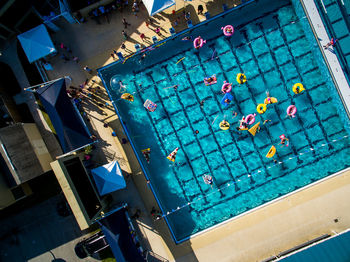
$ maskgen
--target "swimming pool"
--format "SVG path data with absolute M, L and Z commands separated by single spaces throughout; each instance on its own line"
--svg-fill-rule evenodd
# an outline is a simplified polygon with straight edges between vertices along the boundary
M 299 2 L 262 0 L 227 13 L 170 40 L 147 53 L 145 59 L 140 59 L 140 54 L 130 58 L 124 64 L 116 63 L 100 69 L 99 74 L 107 88 L 139 158 L 151 187 L 160 205 L 175 241 L 180 242 L 197 233 L 346 168 L 350 165 L 350 155 L 348 133 L 349 120 L 346 115 Z M 256 114 L 256 122 L 270 120 L 254 138 L 248 131 L 239 132 L 235 129 L 241 116 L 256 113 L 256 106 L 264 101 L 267 89 L 279 102 L 269 106 L 263 115 Z M 233 83 L 232 95 L 234 99 L 226 109 L 220 102 L 222 98 L 221 89 L 224 80 Z M 109 84 L 112 78 L 122 80 L 127 87 L 127 92 L 134 95 L 134 103 L 119 98 L 123 90 Z M 186 35 L 201 36 L 208 41 L 199 51 L 195 51 L 191 42 L 180 41 Z M 231 23 L 235 28 L 235 34 L 230 38 L 224 37 L 220 28 Z M 216 73 L 219 83 L 209 86 L 204 85 L 203 78 Z M 292 92 L 292 86 L 300 81 L 307 89 L 302 94 L 296 95 Z M 286 118 L 286 108 L 292 104 L 296 105 L 298 111 L 295 118 Z M 142 105 L 148 98 L 157 104 L 155 112 L 148 112 Z M 277 148 L 276 163 L 265 157 L 272 144 Z M 247 84 L 237 85 L 236 74 L 244 71 L 248 79 Z M 224 118 L 231 123 L 230 131 L 222 131 L 218 125 Z M 214 179 L 213 189 L 203 181 L 203 174 L 211 174 Z M 285 134 L 290 143 L 288 147 L 278 145 L 280 134 Z M 177 147 L 179 148 L 174 164 L 165 157 Z M 150 163 L 142 156 L 141 149 L 151 148 Z M 168 87 L 178 85 L 177 90 Z M 233 119 L 233 111 L 239 115 Z M 205 99 L 204 106 L 199 105 Z

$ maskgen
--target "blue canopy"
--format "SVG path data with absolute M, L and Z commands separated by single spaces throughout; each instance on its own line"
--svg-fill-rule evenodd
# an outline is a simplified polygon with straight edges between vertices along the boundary
M 99 220 L 99 223 L 109 245 L 115 257 L 118 262 L 130 261 L 135 262 L 144 262 L 145 260 L 142 255 L 140 250 L 135 242 L 138 242 L 138 238 L 135 235 L 135 230 L 127 213 L 125 207 L 117 210 Z
M 92 170 L 91 171 L 96 185 L 100 195 L 102 196 L 109 193 L 126 187 L 126 184 L 122 174 L 122 172 L 119 165 L 117 161 L 113 161 L 113 162 L 107 164 L 96 168 Z
M 175 5 L 175 0 L 143 0 L 143 2 L 150 16 L 152 16 L 174 5 Z
M 48 32 L 45 26 L 42 24 L 24 33 L 17 36 L 30 63 L 35 61 L 48 55 L 56 52 L 56 50 Z
M 66 92 L 65 78 L 39 88 L 36 91 L 43 106 L 50 119 L 58 137 L 60 144 L 64 153 L 66 153 L 91 143 L 93 142 L 83 120 L 71 101 Z

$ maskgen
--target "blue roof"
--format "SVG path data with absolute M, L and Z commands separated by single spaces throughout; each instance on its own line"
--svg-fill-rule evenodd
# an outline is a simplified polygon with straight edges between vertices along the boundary
M 18 40 L 19 40 L 26 55 L 30 63 L 35 61 L 48 55 L 56 52 L 56 50 L 48 32 L 45 26 L 42 24 L 24 33 L 17 36 Z
M 46 112 L 49 116 L 57 135 L 63 151 L 65 153 L 86 145 L 92 143 L 89 132 L 86 127 L 84 122 L 67 95 L 66 90 L 65 79 L 62 79 L 50 84 L 43 86 L 36 90 L 40 100 L 44 107 Z
M 113 161 L 113 162 L 107 164 L 96 168 L 91 170 L 91 172 L 95 181 L 95 183 L 100 195 L 102 196 L 106 194 L 126 187 L 126 184 L 119 165 L 117 161 Z
M 131 231 L 126 213 L 127 212 L 125 208 L 117 209 L 114 213 L 102 218 L 99 222 L 101 224 L 101 228 L 104 233 L 112 251 L 117 261 L 122 261 L 143 262 L 145 261 L 137 247 L 134 242 L 134 237 L 130 231 Z
M 280 261 L 287 262 L 305 262 L 303 261 L 312 262 L 350 262 L 350 231 L 349 231 L 342 234 L 332 238 L 306 249 L 301 251 L 286 258 Z
M 153 15 L 162 11 L 174 5 L 175 5 L 175 0 L 143 0 L 143 2 L 150 16 L 154 16 Z

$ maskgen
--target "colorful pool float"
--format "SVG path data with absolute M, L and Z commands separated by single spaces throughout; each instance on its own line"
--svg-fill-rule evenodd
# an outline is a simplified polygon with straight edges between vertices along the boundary
M 275 155 L 276 151 L 276 147 L 272 145 L 267 154 L 266 155 L 267 158 L 271 158 Z
M 246 75 L 242 73 L 238 73 L 236 79 L 236 81 L 240 84 L 242 84 L 246 82 L 247 80 L 246 76 L 244 76 Z
M 251 125 L 255 122 L 255 118 L 256 114 L 249 114 L 244 120 L 245 123 L 249 125 Z
M 220 129 L 224 130 L 228 130 L 230 128 L 230 124 L 225 120 L 224 120 L 222 121 L 221 121 L 219 125 Z
M 293 89 L 292 87 L 294 93 L 297 94 L 298 94 L 302 93 L 305 89 L 301 83 L 297 83 L 293 85 Z
M 294 118 L 297 111 L 297 109 L 295 105 L 290 105 L 287 109 L 287 115 L 290 116 Z
M 257 107 L 257 111 L 260 115 L 261 114 L 265 113 L 267 109 L 266 104 L 259 104 Z
M 156 110 L 157 106 L 155 103 L 148 99 L 144 102 L 144 106 L 148 111 L 153 112 Z
M 134 96 L 128 93 L 125 93 L 121 95 L 121 98 L 128 101 L 133 102 L 134 100 Z
M 227 107 L 233 99 L 233 97 L 230 93 L 226 93 L 223 98 L 222 97 L 221 104 L 225 107 Z
M 217 79 L 215 74 L 210 77 L 208 77 L 204 78 L 204 82 L 206 86 L 212 85 L 217 83 Z M 209 81 L 210 80 L 212 81 Z
M 225 80 L 223 86 L 222 84 L 222 89 L 221 89 L 223 93 L 229 93 L 232 89 L 232 85 L 231 83 L 227 83 Z
M 234 29 L 232 25 L 226 25 L 225 27 L 221 27 L 221 31 L 222 29 L 224 34 L 226 36 L 232 36 L 234 33 Z
M 273 97 L 268 97 L 264 100 L 264 104 L 267 104 L 265 105 L 270 104 L 277 103 L 278 102 L 277 98 Z
M 194 39 L 193 44 L 195 49 L 199 49 L 199 48 L 203 47 L 204 43 L 206 43 L 206 40 L 203 40 L 199 35 L 198 37 Z

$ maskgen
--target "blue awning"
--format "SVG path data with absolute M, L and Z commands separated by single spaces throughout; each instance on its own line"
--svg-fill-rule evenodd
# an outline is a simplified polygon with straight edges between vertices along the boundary
M 48 32 L 44 24 L 42 24 L 24 33 L 17 36 L 18 40 L 19 40 L 26 55 L 30 63 L 38 60 L 48 55 L 56 52 L 56 50 Z
M 99 224 L 106 237 L 106 239 L 115 257 L 118 262 L 128 261 L 139 262 L 144 262 L 145 260 L 141 254 L 140 251 L 135 243 L 136 239 L 135 235 L 135 231 L 132 226 L 131 221 L 127 214 L 125 207 L 123 207 L 108 215 L 99 220 Z
M 95 183 L 100 195 L 102 196 L 106 194 L 126 187 L 126 184 L 119 165 L 117 161 L 113 161 L 113 162 L 107 164 L 96 168 L 91 170 L 92 175 L 95 181 Z
M 152 16 L 174 5 L 175 5 L 175 0 L 143 0 L 143 2 L 150 16 Z
M 61 146 L 64 153 L 69 152 L 93 142 L 90 136 L 90 134 L 83 120 L 72 103 L 66 92 L 65 78 L 52 83 L 39 88 L 36 91 L 43 106 L 50 119 L 58 137 Z

